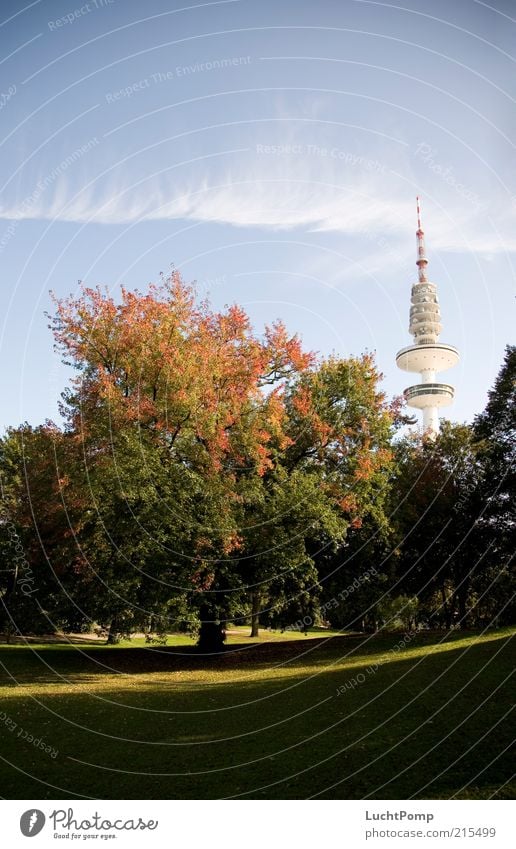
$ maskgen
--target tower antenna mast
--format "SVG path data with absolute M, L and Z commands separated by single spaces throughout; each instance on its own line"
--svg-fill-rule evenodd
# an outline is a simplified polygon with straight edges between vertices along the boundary
M 418 195 L 416 199 L 417 211 L 417 223 L 418 227 L 416 232 L 417 246 L 417 259 L 416 263 L 418 267 L 418 277 L 420 282 L 426 282 L 427 280 L 426 269 L 428 262 L 426 255 L 425 235 L 421 225 L 421 218 L 420 199 Z

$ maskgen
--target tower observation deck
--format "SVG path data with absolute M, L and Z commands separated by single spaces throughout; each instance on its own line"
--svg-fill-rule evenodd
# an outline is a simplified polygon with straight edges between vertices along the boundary
M 454 387 L 446 383 L 437 382 L 436 375 L 456 365 L 460 359 L 456 347 L 438 341 L 441 330 L 441 318 L 436 285 L 428 280 L 426 251 L 424 233 L 421 226 L 420 203 L 417 197 L 417 210 L 418 228 L 416 232 L 417 246 L 418 281 L 412 286 L 409 331 L 413 335 L 414 344 L 399 351 L 396 357 L 397 366 L 404 371 L 419 373 L 421 381 L 404 389 L 404 395 L 408 405 L 423 411 L 423 430 L 435 437 L 439 430 L 438 412 L 440 408 L 451 404 L 454 397 Z

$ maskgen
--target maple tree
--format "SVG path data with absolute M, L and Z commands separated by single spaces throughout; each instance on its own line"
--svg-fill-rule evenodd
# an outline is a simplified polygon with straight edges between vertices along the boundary
M 193 611 L 211 609 L 213 617 L 226 618 L 252 612 L 255 633 L 264 603 L 277 611 L 302 597 L 311 605 L 317 594 L 317 550 L 337 544 L 369 514 L 382 510 L 382 494 L 391 461 L 389 443 L 394 414 L 379 389 L 380 377 L 369 354 L 361 358 L 318 360 L 278 321 L 258 337 L 241 307 L 233 305 L 215 313 L 175 271 L 144 294 L 123 289 L 117 301 L 104 290 L 82 287 L 78 296 L 58 300 L 50 323 L 59 349 L 77 374 L 63 395 L 64 430 L 50 425 L 9 434 L 5 457 L 20 440 L 44 443 L 27 475 L 13 484 L 19 496 L 26 485 L 32 509 L 22 509 L 24 524 L 34 525 L 42 542 L 43 561 L 59 563 L 54 573 L 72 602 L 65 605 L 69 620 L 99 621 L 110 629 L 112 637 L 157 623 L 170 627 Z

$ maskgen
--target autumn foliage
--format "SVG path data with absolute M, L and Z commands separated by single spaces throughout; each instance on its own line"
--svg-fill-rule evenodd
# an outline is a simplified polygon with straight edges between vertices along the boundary
M 103 621 L 120 630 L 140 627 L 149 620 L 167 622 L 207 603 L 226 615 L 246 614 L 248 604 L 289 605 L 298 592 L 316 592 L 317 574 L 314 553 L 318 545 L 336 545 L 367 516 L 382 513 L 385 483 L 391 465 L 390 434 L 394 416 L 378 386 L 380 378 L 372 357 L 318 360 L 278 321 L 257 335 L 244 311 L 235 304 L 215 313 L 175 272 L 143 293 L 122 289 L 119 299 L 98 288 L 83 287 L 78 296 L 56 301 L 51 324 L 57 346 L 77 374 L 63 396 L 64 426 L 12 431 L 9 451 L 30 457 L 30 473 L 11 479 L 12 493 L 26 495 L 20 522 L 40 537 L 33 556 L 35 568 L 47 568 L 70 588 L 71 603 L 86 620 Z

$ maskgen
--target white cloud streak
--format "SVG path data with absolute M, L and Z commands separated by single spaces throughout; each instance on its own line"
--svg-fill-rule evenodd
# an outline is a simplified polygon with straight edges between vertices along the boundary
M 414 190 L 387 174 L 368 174 L 363 167 L 342 167 L 342 163 L 332 163 L 315 156 L 280 157 L 276 156 L 253 156 L 248 164 L 237 158 L 234 165 L 219 176 L 207 173 L 183 178 L 182 183 L 166 172 L 161 176 L 154 175 L 133 185 L 118 172 L 99 190 L 94 183 L 72 195 L 73 175 L 62 176 L 50 187 L 33 198 L 29 194 L 22 202 L 0 207 L 0 218 L 12 220 L 35 219 L 83 223 L 126 224 L 142 221 L 182 220 L 278 231 L 332 232 L 351 236 L 366 235 L 379 239 L 382 233 L 393 242 L 406 237 L 407 227 L 414 218 Z M 488 209 L 472 209 L 463 199 L 436 185 L 433 194 L 441 203 L 441 210 L 425 202 L 425 219 L 434 249 L 487 255 L 516 251 L 515 213 L 500 219 L 499 213 L 490 218 Z

